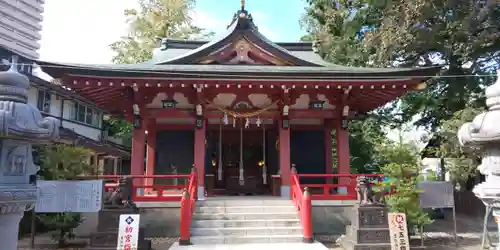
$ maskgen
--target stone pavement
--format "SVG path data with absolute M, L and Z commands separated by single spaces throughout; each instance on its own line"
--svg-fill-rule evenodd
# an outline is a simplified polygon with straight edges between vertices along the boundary
M 312 244 L 298 243 L 264 243 L 242 244 L 237 244 L 233 245 L 231 244 L 209 245 L 199 245 L 183 246 L 179 246 L 178 243 L 174 243 L 169 250 L 209 250 L 213 249 L 222 250 L 253 250 L 257 249 L 262 250 L 278 250 L 282 249 L 291 250 L 327 250 L 329 249 L 319 242 L 316 242 Z

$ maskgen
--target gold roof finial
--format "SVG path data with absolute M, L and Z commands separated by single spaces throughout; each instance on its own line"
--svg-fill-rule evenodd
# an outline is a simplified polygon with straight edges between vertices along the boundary
M 241 10 L 244 10 L 245 6 L 245 0 L 241 0 Z

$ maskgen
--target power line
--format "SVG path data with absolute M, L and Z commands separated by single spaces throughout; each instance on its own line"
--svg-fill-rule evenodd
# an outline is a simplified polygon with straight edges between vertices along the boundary
M 83 65 L 79 66 L 63 65 L 44 65 L 42 68 L 77 69 L 103 71 L 108 71 L 122 73 L 137 73 L 160 74 L 164 74 L 184 76 L 211 77 L 215 76 L 220 77 L 248 77 L 248 75 L 238 74 L 220 74 L 220 69 L 212 72 L 211 74 L 203 73 L 193 73 L 187 70 L 174 72 L 170 69 L 161 70 L 149 69 L 148 68 L 140 69 L 114 68 L 110 65 L 101 65 L 105 67 L 100 68 L 98 67 L 93 68 L 90 64 L 88 69 Z M 408 78 L 475 78 L 494 77 L 498 74 L 469 74 L 465 75 L 406 75 L 388 76 L 392 78 L 399 78 L 403 77 Z M 323 67 L 307 67 L 307 69 L 316 68 L 311 71 L 303 70 L 288 70 L 285 68 L 291 66 L 263 66 L 270 69 L 274 67 L 279 67 L 285 70 L 283 71 L 266 72 L 269 73 L 316 73 L 314 72 L 344 73 L 348 67 L 342 67 L 336 72 L 335 68 Z M 369 73 L 377 74 L 378 73 L 397 73 L 402 71 L 386 72 L 381 72 L 376 71 L 372 72 L 366 72 L 367 76 L 348 77 L 350 76 L 335 77 L 338 79 L 387 79 L 387 77 L 375 76 L 369 76 Z M 252 75 L 251 77 L 256 79 L 261 78 L 283 78 L 283 76 L 264 76 Z M 375 70 L 384 69 L 406 69 L 411 70 L 411 68 L 358 68 L 361 69 Z M 232 69 L 233 70 L 238 69 L 239 65 L 223 65 L 228 67 L 228 70 Z M 253 69 L 247 73 L 255 73 L 257 74 L 264 71 L 260 66 L 261 71 Z M 21 63 L 17 63 L 17 65 L 33 67 L 33 64 Z M 195 67 L 206 66 L 204 65 L 182 65 L 185 66 L 192 67 L 195 72 Z M 151 65 L 151 68 L 160 67 L 166 65 Z M 117 64 L 113 66 L 122 67 L 125 65 L 123 64 Z M 293 75 L 292 78 L 301 78 L 300 76 Z M 321 71 L 321 69 L 329 69 L 332 71 Z M 352 67 L 354 71 L 357 67 Z M 500 68 L 496 71 L 500 72 Z M 308 77 L 302 77 L 305 79 Z

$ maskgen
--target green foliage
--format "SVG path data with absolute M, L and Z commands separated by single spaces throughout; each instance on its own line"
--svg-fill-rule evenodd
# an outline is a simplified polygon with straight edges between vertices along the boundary
M 421 208 L 419 195 L 422 191 L 417 189 L 419 178 L 419 174 L 421 171 L 418 154 L 414 147 L 406 144 L 384 143 L 378 149 L 378 154 L 381 165 L 381 171 L 389 180 L 382 183 L 377 187 L 378 191 L 383 190 L 387 190 L 394 186 L 396 192 L 385 199 L 391 212 L 399 212 L 407 214 L 408 227 L 410 230 L 415 227 L 421 227 L 432 223 L 432 221 L 426 212 Z
M 79 176 L 93 172 L 93 168 L 88 162 L 88 158 L 93 152 L 84 148 L 61 144 L 58 145 L 51 145 L 40 148 L 40 162 L 41 176 L 46 180 L 63 180 L 74 179 Z
M 481 107 L 484 99 L 482 86 L 491 84 L 494 78 L 490 76 L 498 66 L 500 62 L 500 6 L 494 1 L 419 0 L 415 1 L 338 0 L 307 0 L 308 5 L 302 24 L 320 45 L 320 50 L 324 58 L 335 63 L 357 66 L 428 66 L 437 64 L 444 66 L 441 73 L 442 77 L 431 80 L 427 89 L 421 92 L 409 94 L 385 110 L 395 123 L 400 124 L 406 123 L 418 116 L 415 124 L 437 130 L 443 121 L 451 119 L 454 113 L 468 107 Z
M 373 157 L 377 150 L 377 146 L 384 141 L 386 135 L 380 122 L 375 115 L 363 120 L 357 120 L 349 122 L 349 135 L 350 157 L 351 171 L 354 173 L 369 173 L 378 172 L 378 164 Z M 370 168 L 371 165 L 374 168 Z M 334 156 L 336 159 L 336 154 Z
M 43 179 L 48 180 L 70 180 L 86 174 L 92 174 L 93 170 L 92 166 L 88 162 L 88 158 L 92 153 L 92 151 L 82 148 L 61 144 L 59 145 L 49 145 L 39 149 L 40 165 L 40 173 Z M 79 213 L 52 213 L 48 214 L 38 214 L 37 219 L 46 227 L 50 230 L 54 230 L 53 239 L 60 246 L 66 245 L 68 240 L 74 238 L 74 234 L 73 229 L 82 223 L 83 219 Z
M 118 41 L 111 44 L 110 48 L 116 53 L 112 60 L 114 63 L 125 64 L 140 63 L 152 59 L 153 49 L 159 47 L 160 40 L 164 38 L 181 39 L 201 39 L 213 36 L 213 32 L 206 32 L 202 29 L 193 25 L 189 14 L 193 9 L 195 4 L 195 0 L 138 0 L 139 7 L 136 9 L 128 9 L 124 12 L 129 28 L 129 34 Z M 124 119 L 109 117 L 106 121 L 110 132 L 109 136 L 117 136 L 123 139 L 125 146 L 130 146 L 132 134 L 131 136 L 132 127 L 130 123 Z
M 153 49 L 158 46 L 159 40 L 163 38 L 188 39 L 203 38 L 209 37 L 213 33 L 204 33 L 203 29 L 192 25 L 192 21 L 188 13 L 194 9 L 195 0 L 138 0 L 139 9 L 127 9 L 124 14 L 129 25 L 129 35 L 110 45 L 111 49 L 116 53 L 112 61 L 116 63 L 137 63 L 149 60 L 152 56 Z
M 67 245 L 68 241 L 75 238 L 74 229 L 80 225 L 84 221 L 79 213 L 56 213 L 54 214 L 39 214 L 38 219 L 53 232 L 52 235 L 52 239 L 57 242 L 59 247 Z

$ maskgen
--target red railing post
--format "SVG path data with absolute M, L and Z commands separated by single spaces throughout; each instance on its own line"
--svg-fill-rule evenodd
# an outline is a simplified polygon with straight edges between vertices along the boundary
M 303 196 L 301 213 L 303 230 L 303 242 L 306 243 L 312 243 L 314 242 L 313 238 L 312 225 L 312 206 L 311 195 L 309 190 L 306 186 L 306 188 L 304 188 L 304 194 Z
M 180 236 L 179 245 L 189 245 L 191 244 L 190 239 L 190 235 L 191 213 L 191 200 L 188 191 L 185 189 L 182 194 L 181 202 L 180 221 Z
M 298 183 L 296 183 L 292 180 L 295 178 L 293 177 L 297 175 L 297 171 L 296 166 L 295 164 L 292 164 L 291 172 L 290 185 L 290 197 L 293 197 L 293 188 L 294 190 L 293 186 L 296 185 L 298 185 Z M 298 181 L 298 176 L 297 179 Z
M 196 201 L 198 198 L 198 188 L 197 177 L 196 168 L 193 166 L 191 169 L 191 174 L 190 178 L 193 180 L 194 190 L 194 197 L 193 197 Z M 188 182 L 189 184 L 189 181 Z

